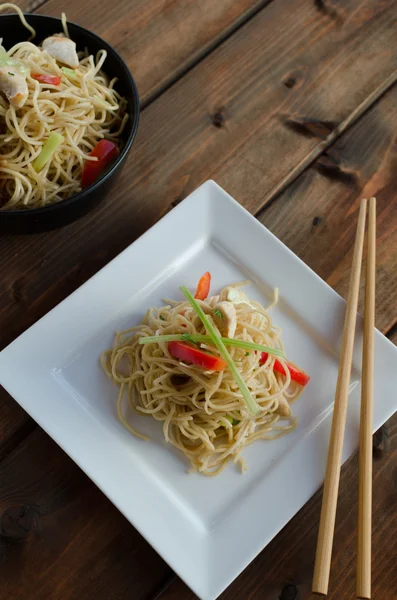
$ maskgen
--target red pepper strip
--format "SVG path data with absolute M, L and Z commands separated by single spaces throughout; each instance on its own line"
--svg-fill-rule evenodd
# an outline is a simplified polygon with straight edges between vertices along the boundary
M 291 379 L 302 386 L 304 386 L 310 381 L 310 376 L 303 371 L 301 371 L 291 364 L 287 362 L 287 367 L 291 375 Z M 274 370 L 284 375 L 286 375 L 284 365 L 277 359 L 276 359 L 273 366 Z M 262 352 L 261 354 L 260 361 L 259 361 L 261 365 L 265 363 L 268 357 L 268 353 Z
M 41 83 L 46 84 L 54 85 L 55 86 L 59 86 L 61 82 L 61 77 L 59 76 L 55 76 L 33 73 L 35 74 L 31 74 L 31 77 Z
M 96 145 L 89 155 L 89 156 L 98 158 L 98 161 L 86 161 L 84 167 L 82 175 L 82 187 L 85 188 L 95 182 L 107 165 L 111 163 L 118 155 L 119 151 L 115 143 L 105 139 L 101 139 Z
M 211 355 L 197 348 L 195 348 L 185 343 L 177 341 L 170 341 L 168 344 L 168 349 L 170 353 L 174 358 L 201 366 L 206 370 L 222 371 L 226 368 L 227 364 L 222 358 Z
M 197 289 L 195 294 L 195 298 L 201 300 L 205 300 L 208 296 L 210 290 L 211 274 L 207 271 L 200 279 L 198 283 Z

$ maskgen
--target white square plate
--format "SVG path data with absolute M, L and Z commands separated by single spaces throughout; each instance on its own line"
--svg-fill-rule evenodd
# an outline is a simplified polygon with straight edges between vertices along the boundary
M 267 544 L 323 483 L 345 305 L 344 301 L 287 248 L 215 183 L 208 181 L 86 283 L 0 353 L 0 382 L 88 475 L 202 600 L 216 598 Z M 236 280 L 251 279 L 249 295 L 267 304 L 275 287 L 279 287 L 281 298 L 273 313 L 274 322 L 281 326 L 288 356 L 311 374 L 311 382 L 293 408 L 299 419 L 298 428 L 289 435 L 271 442 L 256 442 L 243 453 L 249 468 L 244 476 L 232 464 L 217 478 L 187 474 L 187 465 L 177 451 L 163 442 L 160 425 L 152 419 L 137 417 L 135 425 L 153 438 L 152 444 L 132 437 L 117 420 L 115 408 L 117 392 L 101 370 L 98 358 L 100 352 L 111 344 L 115 329 L 137 325 L 150 305 L 160 305 L 163 297 L 179 297 L 178 286 L 184 284 L 193 288 L 204 271 L 211 270 L 214 291 Z M 375 400 L 374 428 L 378 428 L 396 409 L 397 350 L 382 334 L 376 331 Z M 359 318 L 344 451 L 344 461 L 358 445 L 361 322 Z

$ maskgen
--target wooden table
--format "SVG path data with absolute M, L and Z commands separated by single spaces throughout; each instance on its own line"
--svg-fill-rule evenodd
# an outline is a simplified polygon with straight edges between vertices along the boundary
M 397 0 L 115 0 L 111 2 L 88 0 L 19 0 L 25 10 L 59 16 L 64 9 L 69 19 L 93 30 L 115 46 L 128 63 L 136 79 L 143 104 L 138 137 L 116 188 L 98 210 L 62 230 L 25 237 L 3 236 L 0 240 L 0 347 L 5 346 L 90 277 L 206 179 L 214 178 L 342 295 L 346 294 L 358 203 L 362 195 L 378 197 L 377 327 L 397 343 Z M 55 444 L 6 393 L 0 389 L 0 598 L 6 600 L 155 600 L 190 599 L 196 597 L 70 459 Z M 321 496 L 320 490 L 220 598 L 224 599 L 288 600 L 313 598 L 310 591 Z M 373 599 L 397 599 L 397 415 L 374 436 Z M 329 597 L 336 600 L 355 598 L 357 455 L 343 467 L 339 501 Z

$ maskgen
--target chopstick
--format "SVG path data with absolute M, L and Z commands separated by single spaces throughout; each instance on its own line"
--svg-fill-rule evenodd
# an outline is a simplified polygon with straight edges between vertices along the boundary
M 354 248 L 345 318 L 333 415 L 329 446 L 318 537 L 312 588 L 313 592 L 326 595 L 328 590 L 329 577 L 337 502 L 344 435 L 351 370 L 356 321 L 360 280 L 367 202 L 364 198 L 361 202 Z
M 367 253 L 364 319 L 363 349 L 362 362 L 362 385 L 360 423 L 359 468 L 357 560 L 357 571 L 356 594 L 358 598 L 371 599 L 371 542 L 372 498 L 372 423 L 374 376 L 374 338 L 375 316 L 376 232 L 376 198 L 369 198 L 368 216 Z

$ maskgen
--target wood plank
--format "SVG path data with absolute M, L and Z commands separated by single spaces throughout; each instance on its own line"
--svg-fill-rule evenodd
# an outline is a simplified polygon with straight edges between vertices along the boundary
M 15 4 L 21 8 L 24 12 L 33 12 L 37 10 L 47 2 L 49 0 L 17 0 L 13 3 Z
M 33 420 L 29 418 L 27 414 L 3 388 L 0 387 L 0 461 L 17 446 L 19 442 L 35 428 L 35 424 Z
M 358 208 L 361 197 L 375 195 L 377 199 L 377 272 L 376 325 L 381 331 L 387 331 L 397 322 L 397 270 L 397 192 L 395 184 L 396 159 L 395 142 L 395 132 L 397 125 L 397 85 L 391 90 L 324 154 L 282 194 L 258 216 L 259 220 L 264 224 L 318 274 L 345 297 L 347 293 Z M 363 307 L 364 278 L 361 283 L 360 311 Z
M 313 3 L 280 1 L 270 5 L 157 102 L 143 119 L 139 150 L 139 157 L 135 166 L 141 176 L 138 185 L 132 184 L 127 190 L 145 201 L 143 220 L 146 227 L 164 213 L 164 193 L 175 203 L 209 177 L 213 177 L 254 213 L 284 185 L 291 173 L 295 176 L 347 125 L 383 88 L 385 80 L 396 80 L 397 59 L 389 54 L 390 44 L 397 44 L 387 22 L 394 23 L 397 17 L 397 3 L 380 4 L 371 2 L 347 2 L 344 25 L 316 12 Z M 263 41 L 263 31 L 273 31 L 278 34 Z M 367 61 L 367 51 L 377 56 L 377 62 Z M 387 39 L 388 48 L 382 46 Z
M 170 569 L 139 534 L 85 475 L 41 429 L 37 428 L 23 443 L 0 464 L 0 567 L 2 574 L 1 597 L 10 600 L 83 600 L 93 598 L 100 600 L 132 598 L 138 600 L 150 597 L 169 575 Z
M 270 0 L 219 0 L 215 2 L 211 0 L 180 0 L 176 2 L 172 0 L 118 0 L 112 3 L 106 2 L 101 3 L 69 1 L 66 6 L 64 0 L 49 0 L 36 12 L 58 16 L 66 10 L 68 19 L 90 29 L 108 41 L 121 55 L 127 63 L 136 80 L 142 104 L 145 104 L 184 72 L 258 10 Z

